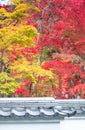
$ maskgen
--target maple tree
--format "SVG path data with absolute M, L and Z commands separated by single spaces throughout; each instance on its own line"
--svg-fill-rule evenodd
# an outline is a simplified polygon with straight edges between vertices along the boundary
M 13 4 L 10 9 L 8 6 L 0 7 L 0 52 L 1 57 L 0 68 L 1 80 L 0 78 L 1 83 L 0 83 L 2 87 L 0 89 L 1 96 L 5 95 L 6 96 L 27 96 L 25 97 L 32 96 L 53 96 L 59 99 L 61 98 L 65 99 L 72 98 L 85 98 L 85 49 L 84 51 L 85 45 L 85 40 L 84 36 L 85 32 L 85 20 L 84 16 L 85 12 L 84 3 L 85 5 L 85 0 L 47 0 L 49 1 L 43 0 L 30 0 L 29 2 L 26 0 L 12 0 Z
M 54 91 L 54 95 L 56 95 L 56 98 L 75 98 L 79 97 L 83 98 L 85 97 L 84 92 L 85 92 L 84 88 L 85 80 L 85 68 L 84 70 L 85 62 L 85 49 L 84 51 L 85 45 L 85 40 L 84 36 L 85 32 L 84 33 L 85 23 L 85 17 L 84 19 L 85 10 L 84 5 L 85 1 L 83 0 L 56 0 L 51 0 L 47 1 L 43 0 L 44 1 L 40 1 L 37 5 L 41 10 L 41 12 L 37 14 L 32 14 L 34 15 L 30 18 L 33 23 L 38 29 L 41 35 L 40 35 L 38 43 L 38 46 L 40 50 L 40 54 L 38 59 L 38 63 L 41 64 L 44 69 L 51 70 L 54 74 L 54 82 L 51 82 L 49 86 L 47 82 L 47 86 Z M 75 91 L 77 87 L 79 91 L 75 92 Z M 30 24 L 30 22 L 28 19 L 28 23 Z
M 26 79 L 29 80 L 30 80 L 31 87 L 36 84 L 37 81 L 39 76 L 45 76 L 49 78 L 52 78 L 52 73 L 43 69 L 38 65 L 37 66 L 36 59 L 38 54 L 34 55 L 31 53 L 34 48 L 35 51 L 34 47 L 36 47 L 37 37 L 39 37 L 39 34 L 37 30 L 34 26 L 30 25 L 26 25 L 26 20 L 32 12 L 37 11 L 39 11 L 39 9 L 29 3 L 24 2 L 23 4 L 23 1 L 19 1 L 15 0 L 17 1 L 11 1 L 13 2 L 11 6 L 9 7 L 5 6 L 0 8 L 0 76 L 0 95 L 3 96 L 25 96 L 29 96 L 29 89 L 26 85 Z M 25 52 L 26 50 L 26 54 Z M 30 51 L 30 55 L 29 53 Z

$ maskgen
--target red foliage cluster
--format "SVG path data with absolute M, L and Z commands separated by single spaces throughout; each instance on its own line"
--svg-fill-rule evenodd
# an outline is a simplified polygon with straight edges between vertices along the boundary
M 37 84 L 34 92 L 34 96 L 35 95 L 43 96 L 42 95 L 48 96 L 50 94 L 46 94 L 49 87 L 49 93 L 59 99 L 61 98 L 65 99 L 72 98 L 77 98 L 82 97 L 80 98 L 85 98 L 85 68 L 84 70 L 85 62 L 85 11 L 85 0 L 42 0 L 38 3 L 36 4 L 34 0 L 30 0 L 31 2 L 32 3 L 36 5 L 41 10 L 39 13 L 35 13 L 29 17 L 25 23 L 28 27 L 30 25 L 36 27 L 40 33 L 40 36 L 34 48 L 25 48 L 17 47 L 16 51 L 12 49 L 13 50 L 9 51 L 7 56 L 10 60 L 14 61 L 17 60 L 21 53 L 28 61 L 32 62 L 33 58 L 32 56 L 39 55 L 38 59 L 40 60 L 39 62 L 43 69 L 49 70 L 53 72 L 55 81 L 48 81 L 45 76 L 44 78 L 43 76 L 38 77 Z M 24 87 L 22 86 L 16 90 L 15 94 L 22 96 L 26 96 L 31 92 L 27 91 L 32 87 L 32 85 L 29 79 L 25 79 L 23 82 Z M 5 7 L 0 7 L 1 8 L 8 8 L 4 6 Z M 58 81 L 58 83 L 55 82 Z
M 15 94 L 21 97 L 28 97 L 29 96 L 29 92 L 27 88 L 22 86 L 18 88 L 17 88 L 15 92 Z
M 6 9 L 10 7 L 7 5 L 5 5 L 1 6 L 0 4 L 0 8 L 5 8 Z
M 45 55 L 49 54 L 49 58 L 48 56 L 40 60 L 45 63 L 43 63 L 42 68 L 47 69 L 45 70 L 50 70 L 57 76 L 53 77 L 57 80 L 58 77 L 59 79 L 59 85 L 53 87 L 54 95 L 58 95 L 55 97 L 60 98 L 76 98 L 80 95 L 81 98 L 85 98 L 83 92 L 84 92 L 85 82 L 85 70 L 83 69 L 85 65 L 84 61 L 85 59 L 85 49 L 84 51 L 85 45 L 85 0 L 52 0 L 48 1 L 45 0 L 41 1 L 36 5 L 41 9 L 40 13 L 36 14 L 34 14 L 31 18 L 32 23 L 36 23 L 38 25 L 36 26 L 41 34 L 38 43 L 38 47 L 40 48 L 42 55 L 46 52 L 44 50 L 48 48 L 51 48 L 51 50 L 45 54 L 43 55 Z M 76 91 L 77 87 L 79 91 L 76 92 Z M 49 60 L 50 58 L 50 62 Z M 82 89 L 82 93 L 81 91 Z

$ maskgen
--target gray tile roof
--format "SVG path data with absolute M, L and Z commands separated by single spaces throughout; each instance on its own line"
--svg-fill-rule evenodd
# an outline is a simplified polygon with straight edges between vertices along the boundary
M 43 120 L 44 121 L 56 121 L 64 119 L 64 117 L 69 117 L 73 116 L 78 117 L 85 116 L 85 101 L 80 99 L 81 100 L 56 100 L 53 98 L 4 98 L 2 99 L 1 97 L 0 102 L 0 121 L 6 121 L 11 120 L 9 121 L 13 120 L 18 121 L 22 120 L 37 121 Z

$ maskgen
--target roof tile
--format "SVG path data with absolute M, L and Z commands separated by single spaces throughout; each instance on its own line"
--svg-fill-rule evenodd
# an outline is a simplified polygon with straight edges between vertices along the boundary
M 1 100 L 0 98 L 0 121 L 1 121 L 3 117 L 3 121 L 5 116 L 6 117 L 5 120 L 7 119 L 8 121 L 8 119 L 12 120 L 16 119 L 23 120 L 21 119 L 30 120 L 58 120 L 63 119 L 66 115 L 67 117 L 72 116 L 84 116 L 85 114 L 85 101 L 83 100 L 80 102 L 79 100 L 73 101 L 75 100 L 57 100 L 50 98 L 52 99 L 45 99 L 44 101 L 44 97 L 41 101 L 40 98 L 32 100 L 34 99 L 32 98 L 33 99 L 26 98 L 26 100 L 22 98 L 23 99 L 9 99 L 3 100 L 3 99 Z

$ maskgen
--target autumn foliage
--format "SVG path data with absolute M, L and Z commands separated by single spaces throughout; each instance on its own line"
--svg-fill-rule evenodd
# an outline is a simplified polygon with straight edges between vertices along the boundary
M 31 0 L 28 2 L 27 0 L 13 1 L 11 5 L 5 5 L 0 7 L 0 96 L 3 97 L 7 96 L 8 97 L 30 97 L 51 96 L 60 99 L 81 98 L 85 98 L 85 16 L 85 0 L 47 0 L 49 1 L 43 0 Z

